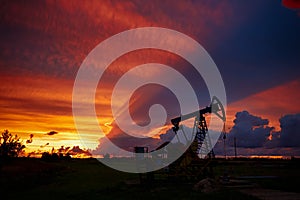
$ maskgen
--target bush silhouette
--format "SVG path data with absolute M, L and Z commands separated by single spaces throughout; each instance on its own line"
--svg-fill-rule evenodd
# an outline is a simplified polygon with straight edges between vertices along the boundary
M 20 139 L 21 138 L 16 135 L 12 135 L 8 130 L 4 130 L 0 138 L 0 157 L 6 158 L 9 157 L 18 157 L 19 154 L 25 147 L 20 140 Z

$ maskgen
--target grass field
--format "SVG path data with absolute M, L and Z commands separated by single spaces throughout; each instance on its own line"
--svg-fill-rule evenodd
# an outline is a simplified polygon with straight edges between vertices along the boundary
M 9 199 L 108 199 L 171 199 L 242 199 L 244 200 L 257 198 L 241 193 L 238 188 L 219 185 L 216 191 L 209 193 L 203 193 L 192 190 L 193 186 L 188 184 L 180 183 L 175 184 L 163 182 L 146 185 L 139 184 L 139 178 L 138 174 L 131 174 L 117 171 L 103 165 L 95 159 L 76 159 L 47 162 L 40 159 L 28 158 L 19 158 L 10 161 L 2 165 L 0 173 L 0 199 Z M 265 188 L 278 189 L 286 191 L 298 192 L 298 188 L 300 183 L 299 160 L 217 160 L 214 169 L 216 179 L 224 174 L 224 172 L 228 172 L 231 178 L 238 179 L 246 179 L 258 187 Z M 265 175 L 268 178 L 260 178 Z

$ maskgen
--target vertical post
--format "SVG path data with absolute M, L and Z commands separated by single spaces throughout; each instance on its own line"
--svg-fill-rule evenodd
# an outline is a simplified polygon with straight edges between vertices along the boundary
M 222 132 L 223 134 L 224 149 L 224 156 L 226 160 L 227 158 L 226 145 L 226 134 L 225 127 L 225 123 L 224 123 Z
M 227 158 L 226 145 L 226 134 L 224 131 L 223 135 L 224 149 L 224 156 L 226 160 Z
M 236 137 L 234 137 L 234 148 L 235 154 L 235 158 L 237 158 L 237 150 Z

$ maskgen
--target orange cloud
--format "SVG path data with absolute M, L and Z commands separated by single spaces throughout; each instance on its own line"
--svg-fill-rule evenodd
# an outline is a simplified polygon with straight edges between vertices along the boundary
M 14 35 L 19 43 L 7 44 L 8 48 L 4 53 L 6 56 L 20 54 L 14 58 L 24 65 L 28 65 L 27 59 L 34 60 L 39 66 L 30 66 L 34 68 L 47 63 L 55 67 L 58 63 L 60 68 L 67 70 L 74 69 L 74 65 L 78 67 L 86 55 L 100 42 L 114 34 L 137 27 L 154 26 L 171 28 L 185 33 L 195 38 L 199 38 L 200 42 L 215 41 L 208 36 L 217 27 L 221 27 L 229 24 L 233 12 L 230 4 L 225 2 L 211 3 L 191 2 L 187 1 L 183 2 L 153 1 L 142 2 L 138 1 L 87 1 L 83 2 L 71 1 L 55 1 L 37 2 L 34 4 L 26 2 L 17 2 L 7 1 L 4 6 L 1 21 L 9 30 L 12 26 L 20 29 L 18 34 Z M 15 45 L 19 48 L 10 48 Z M 21 55 L 24 59 L 19 59 Z
M 49 142 L 50 138 L 44 135 L 55 129 L 63 135 L 55 136 L 57 140 L 72 140 L 72 142 L 77 139 L 76 132 L 73 123 L 71 105 L 72 83 L 66 80 L 52 79 L 48 77 L 34 77 L 12 76 L 2 76 L 2 83 L 0 87 L 0 95 L 1 115 L 0 126 L 3 129 L 9 129 L 11 132 L 16 133 L 23 138 L 27 138 L 29 133 L 34 133 L 33 142 L 26 146 L 38 148 L 42 144 Z M 65 138 L 67 134 L 69 138 Z

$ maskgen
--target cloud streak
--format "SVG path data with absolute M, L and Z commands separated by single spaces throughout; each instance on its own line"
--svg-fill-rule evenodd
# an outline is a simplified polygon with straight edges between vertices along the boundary
M 58 134 L 58 132 L 56 131 L 51 131 L 45 134 L 48 135 L 50 136 Z

